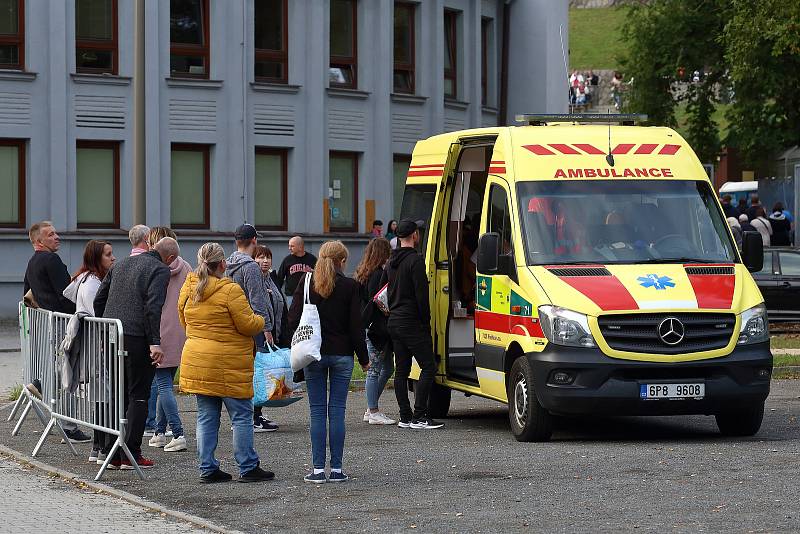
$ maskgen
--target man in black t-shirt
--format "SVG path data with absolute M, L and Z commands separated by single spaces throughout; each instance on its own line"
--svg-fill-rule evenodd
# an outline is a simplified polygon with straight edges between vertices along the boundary
M 299 236 L 294 236 L 289 241 L 289 253 L 282 262 L 277 272 L 277 278 L 276 283 L 279 289 L 283 286 L 284 293 L 287 297 L 287 306 L 291 307 L 292 297 L 297 286 L 301 278 L 308 272 L 313 272 L 317 259 L 314 255 L 305 251 L 304 244 L 304 240 Z

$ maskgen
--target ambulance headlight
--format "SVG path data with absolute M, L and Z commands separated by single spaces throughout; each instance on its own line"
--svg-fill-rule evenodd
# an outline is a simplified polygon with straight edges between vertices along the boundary
M 560 345 L 583 347 L 595 347 L 596 345 L 588 324 L 587 316 L 571 310 L 549 305 L 543 305 L 538 308 L 540 322 L 544 333 L 549 342 Z
M 769 335 L 767 313 L 765 306 L 762 303 L 743 312 L 740 316 L 740 324 L 741 326 L 738 344 L 750 344 L 768 341 Z

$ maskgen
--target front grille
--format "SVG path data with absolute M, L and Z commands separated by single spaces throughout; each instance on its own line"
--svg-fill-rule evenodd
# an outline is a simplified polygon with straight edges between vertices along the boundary
M 688 275 L 734 275 L 734 267 L 730 266 L 709 266 L 707 267 L 686 267 L 685 270 Z
M 606 276 L 610 276 L 610 272 L 604 267 L 568 267 L 566 268 L 548 268 L 549 272 L 559 277 L 587 277 Z
M 735 314 L 683 313 L 668 314 L 662 313 L 642 313 L 636 314 L 606 315 L 598 317 L 598 324 L 605 341 L 612 349 L 629 352 L 664 354 L 680 354 L 713 350 L 725 347 L 729 343 L 735 327 Z M 663 321 L 669 318 L 678 319 L 684 326 L 684 339 L 675 345 L 669 345 L 660 339 L 658 330 Z

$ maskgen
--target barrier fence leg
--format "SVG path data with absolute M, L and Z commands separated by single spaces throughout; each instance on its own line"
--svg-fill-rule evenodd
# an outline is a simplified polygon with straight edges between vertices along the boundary
M 106 470 L 109 464 L 113 459 L 120 446 L 121 437 L 119 435 L 115 442 L 102 465 L 100 469 L 93 480 L 99 481 L 102 476 Z
M 21 427 L 33 405 L 33 403 L 29 400 L 24 409 L 21 415 L 12 432 L 12 436 L 17 436 Z
M 120 446 L 129 460 L 131 464 L 134 468 L 138 475 L 141 480 L 145 478 L 142 470 L 133 456 L 130 450 L 124 440 L 126 434 L 126 430 L 127 419 L 122 419 L 120 426 L 120 434 L 119 438 Z
M 32 453 L 32 457 L 36 457 L 48 436 L 53 426 L 56 422 L 55 418 L 51 418 L 36 445 Z
M 21 392 L 7 420 L 7 422 L 9 422 L 13 419 L 20 407 L 23 403 L 25 399 L 24 393 L 23 395 Z

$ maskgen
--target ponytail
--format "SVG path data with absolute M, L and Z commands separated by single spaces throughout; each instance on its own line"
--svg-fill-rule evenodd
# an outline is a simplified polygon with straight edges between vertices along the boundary
M 322 245 L 319 252 L 319 258 L 316 264 L 313 275 L 314 287 L 315 291 L 323 298 L 328 298 L 332 293 L 334 289 L 335 283 L 336 270 L 341 267 L 348 256 L 348 251 L 344 244 L 340 241 L 329 241 Z
M 194 271 L 198 278 L 198 282 L 193 297 L 193 302 L 196 304 L 202 301 L 204 292 L 210 277 L 215 275 L 220 262 L 224 260 L 224 251 L 218 243 L 212 242 L 204 244 L 199 250 L 197 255 L 198 265 Z

